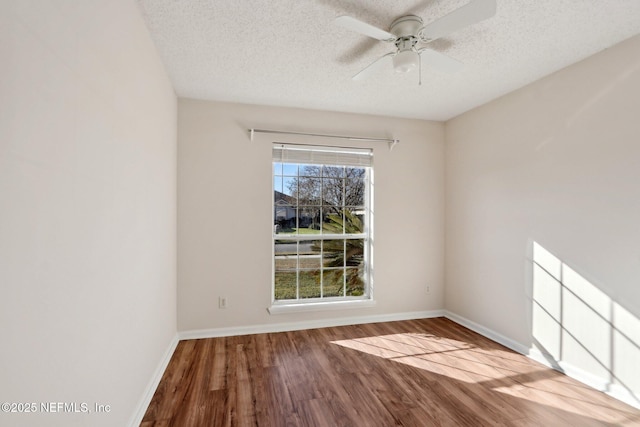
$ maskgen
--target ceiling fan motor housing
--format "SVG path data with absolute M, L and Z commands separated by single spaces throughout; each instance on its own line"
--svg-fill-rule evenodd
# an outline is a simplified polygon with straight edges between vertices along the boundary
M 412 36 L 416 36 L 418 31 L 423 25 L 423 21 L 420 17 L 413 15 L 407 15 L 397 19 L 392 23 L 390 28 L 390 32 L 400 38 Z
M 394 68 L 397 73 L 405 73 L 415 68 L 418 60 L 418 54 L 413 47 L 418 43 L 417 32 L 422 26 L 423 22 L 420 17 L 413 15 L 408 15 L 397 19 L 391 25 L 390 32 L 398 37 L 395 43 L 398 50 L 397 54 L 393 58 Z

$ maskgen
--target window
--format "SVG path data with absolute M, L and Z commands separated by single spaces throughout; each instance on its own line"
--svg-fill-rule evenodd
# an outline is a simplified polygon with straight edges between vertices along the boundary
M 312 303 L 371 299 L 371 207 L 372 151 L 368 149 L 351 149 L 284 144 L 275 144 L 273 150 L 273 304 Z

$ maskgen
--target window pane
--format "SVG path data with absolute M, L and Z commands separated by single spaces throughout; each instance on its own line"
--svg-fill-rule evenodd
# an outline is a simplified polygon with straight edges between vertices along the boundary
M 342 211 L 340 210 L 329 208 L 327 209 L 323 208 L 323 216 L 322 229 L 324 234 L 344 234 L 344 219 Z
M 321 242 L 316 240 L 312 241 L 299 241 L 299 269 L 319 269 L 321 265 Z
M 281 174 L 288 176 L 297 176 L 298 174 L 298 165 L 296 164 L 284 163 L 283 166 L 283 173 Z
M 343 178 L 344 176 L 344 167 L 340 166 L 323 166 L 323 168 L 322 173 L 324 177 L 337 178 Z
M 352 268 L 346 268 L 346 296 L 360 296 L 364 295 L 364 281 L 362 275 L 364 269 Z
M 358 234 L 364 232 L 364 207 L 346 207 L 344 213 L 345 229 L 345 233 L 350 234 Z
M 366 174 L 366 169 L 364 168 L 346 167 L 345 170 L 345 176 L 348 178 L 361 178 L 361 179 L 365 178 Z
M 297 299 L 297 289 L 296 282 L 297 272 L 289 272 L 275 271 L 274 282 L 275 286 L 274 291 L 274 297 L 276 300 L 287 299 Z
M 359 267 L 363 266 L 364 262 L 364 239 L 346 239 L 345 261 L 345 265 L 351 267 Z
M 274 254 L 275 256 L 274 263 L 276 271 L 287 270 L 295 270 L 297 267 L 297 243 L 295 242 L 284 240 L 276 240 L 274 246 Z
M 282 163 L 276 162 L 274 162 L 273 165 L 274 175 L 282 175 Z
M 284 194 L 286 199 L 288 203 L 292 204 L 296 204 L 298 196 L 297 177 L 288 177 L 284 176 L 283 179 L 282 193 Z
M 350 205 L 359 206 L 364 205 L 365 191 L 365 183 L 364 179 L 345 179 L 345 195 L 344 200 L 346 205 Z
M 273 180 L 274 194 L 274 200 L 275 202 L 276 195 L 279 193 L 283 193 L 283 178 L 280 176 L 274 176 Z
M 344 205 L 344 193 L 343 195 L 344 187 L 344 179 L 328 178 L 322 178 L 323 185 L 322 189 L 323 205 L 328 206 L 339 208 Z
M 318 298 L 321 296 L 320 277 L 320 270 L 304 271 L 299 271 L 300 291 L 299 298 Z
M 336 296 L 343 296 L 344 284 L 344 269 L 323 269 L 323 293 L 325 297 Z
M 297 210 L 295 206 L 285 205 L 280 205 L 276 204 L 274 207 L 274 229 L 275 233 L 280 234 L 291 233 L 295 233 L 296 229 L 296 216 Z
M 295 270 L 297 267 L 297 255 L 276 255 L 274 260 L 275 266 L 276 271 Z
M 320 208 L 316 206 L 301 206 L 298 209 L 298 234 L 320 234 Z
M 323 252 L 322 265 L 325 267 L 344 267 L 344 245 L 345 239 L 332 239 L 323 241 Z
M 320 178 L 306 177 L 298 177 L 293 184 L 298 192 L 298 196 L 300 200 L 299 204 L 314 205 L 321 205 L 321 188 L 322 182 Z
M 300 165 L 299 170 L 299 174 L 300 176 L 311 177 L 320 177 L 321 175 L 321 166 L 317 165 Z

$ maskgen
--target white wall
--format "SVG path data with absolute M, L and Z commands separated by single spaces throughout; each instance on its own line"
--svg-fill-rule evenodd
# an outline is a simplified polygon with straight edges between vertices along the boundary
M 178 110 L 178 326 L 180 331 L 276 324 L 294 324 L 304 321 L 415 312 L 441 309 L 443 304 L 444 172 L 443 124 L 439 123 L 359 115 L 179 99 Z M 391 153 L 385 143 L 351 143 L 374 148 L 375 188 L 375 206 L 374 267 L 376 307 L 355 310 L 271 315 L 266 310 L 271 300 L 272 208 L 271 141 L 297 141 L 303 143 L 345 145 L 350 141 L 299 137 L 259 136 L 251 143 L 246 130 L 251 127 L 331 134 L 398 138 L 402 140 Z M 227 297 L 230 308 L 218 309 L 218 296 Z M 431 287 L 431 294 L 426 294 L 426 285 Z
M 134 0 L 87 1 L 0 1 L 0 402 L 61 402 L 111 405 L 111 413 L 0 414 L 0 426 L 124 426 L 132 417 L 154 372 L 176 334 L 176 99 Z
M 640 397 L 640 372 L 629 367 L 640 358 L 640 245 L 640 56 L 640 37 L 636 37 L 446 123 L 446 308 L 527 347 L 549 351 L 555 361 L 613 383 L 623 382 Z M 540 249 L 534 255 L 534 244 Z

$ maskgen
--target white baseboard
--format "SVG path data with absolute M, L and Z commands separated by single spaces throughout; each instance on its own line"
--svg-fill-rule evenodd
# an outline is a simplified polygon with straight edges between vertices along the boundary
M 177 333 L 173 338 L 155 370 L 148 385 L 147 386 L 141 399 L 137 406 L 135 411 L 128 424 L 131 427 L 138 427 L 141 423 L 148 407 L 150 403 L 175 350 L 179 341 L 179 337 Z
M 609 389 L 605 393 L 625 403 L 638 409 L 640 409 L 640 395 L 634 393 L 630 391 L 626 388 L 618 384 L 612 384 Z
M 568 363 L 561 361 L 554 361 L 553 364 L 548 361 L 551 356 L 547 356 L 536 347 L 529 349 L 527 356 L 536 361 L 546 366 L 553 368 L 582 383 L 604 393 L 633 407 L 640 409 L 640 397 L 621 385 L 619 384 L 612 384 L 609 379 L 602 378 Z
M 336 319 L 325 319 L 302 322 L 294 322 L 254 325 L 234 327 L 182 331 L 178 333 L 179 340 L 209 338 L 218 337 L 280 332 L 350 325 L 383 322 L 419 319 L 424 318 L 441 317 L 445 314 L 443 310 L 410 312 L 376 315 L 338 318 Z
M 528 348 L 525 346 L 492 330 L 470 320 L 447 310 L 444 310 L 444 316 L 451 320 L 500 344 L 510 349 L 522 354 L 528 355 Z
M 492 330 L 463 317 L 449 311 L 445 310 L 443 315 L 447 318 L 513 350 L 530 358 L 546 366 L 561 372 L 570 377 L 577 380 L 586 385 L 603 392 L 614 398 L 630 405 L 636 408 L 640 409 L 640 397 L 622 386 L 617 384 L 611 384 L 608 380 L 595 375 L 562 361 L 554 361 L 553 363 L 549 361 L 549 356 L 545 356 L 540 350 L 534 347 L 530 348 L 520 343 L 510 339 Z

